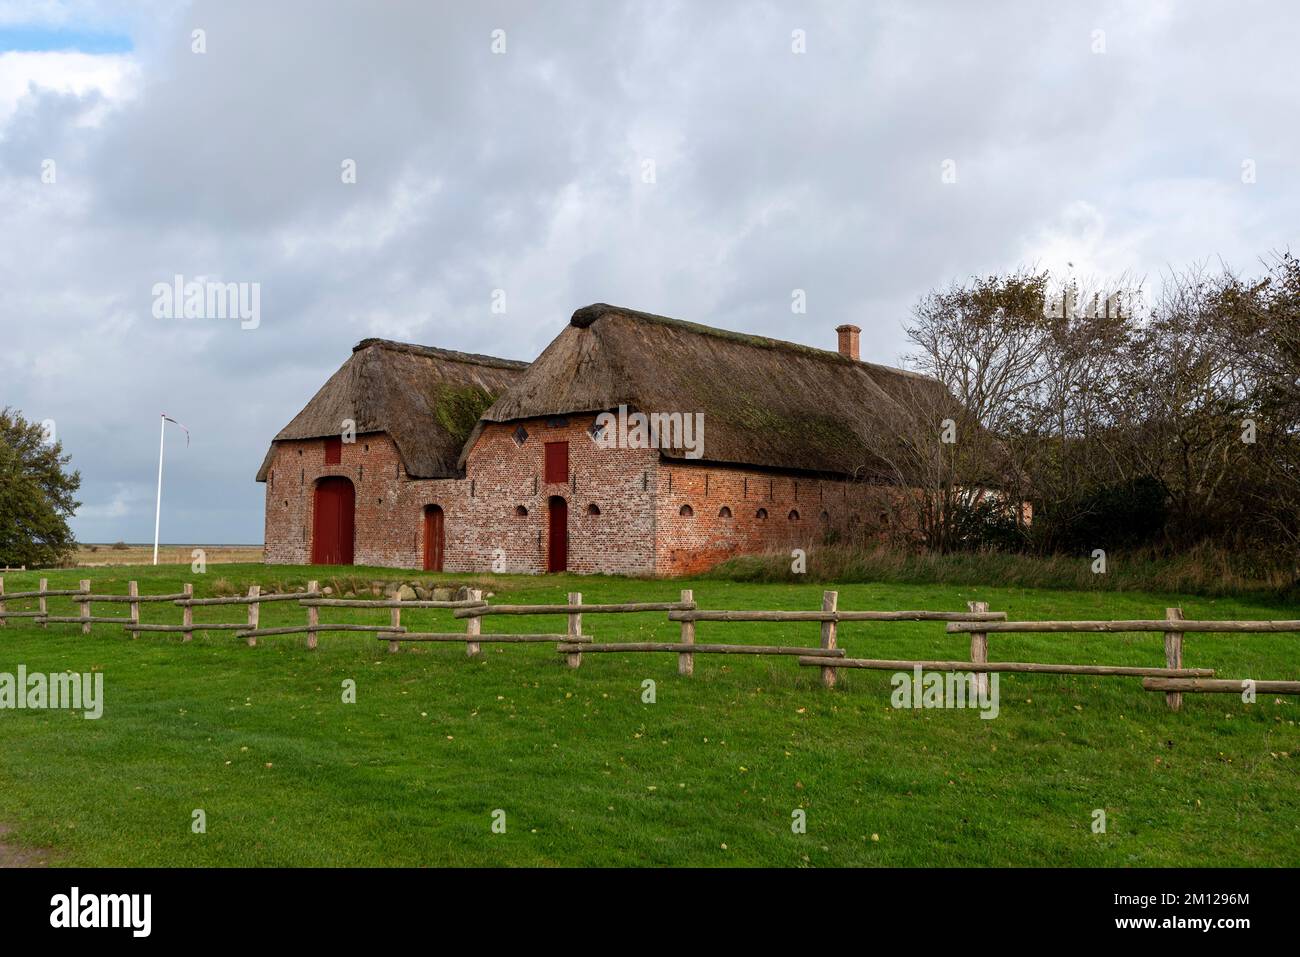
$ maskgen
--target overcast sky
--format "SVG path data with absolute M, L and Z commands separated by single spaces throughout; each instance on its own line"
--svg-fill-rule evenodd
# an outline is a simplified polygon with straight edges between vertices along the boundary
M 982 3 L 464 2 L 0 2 L 0 401 L 36 421 L 51 419 L 83 482 L 74 529 L 83 542 L 151 541 L 160 411 L 192 429 L 169 433 L 161 539 L 175 543 L 262 542 L 264 488 L 253 480 L 268 443 L 366 335 L 530 360 L 559 332 L 574 308 L 597 300 L 834 349 L 837 323 L 862 325 L 864 358 L 896 363 L 907 349 L 900 326 L 921 293 L 957 278 L 1033 264 L 1087 276 L 1157 275 L 1167 266 L 1221 257 L 1247 270 L 1269 251 L 1296 246 L 1300 160 L 1300 13 L 1279 3 Z M 260 284 L 260 323 L 154 317 L 154 284 L 187 278 Z M 791 312 L 793 290 L 806 291 L 807 313 Z M 355 161 L 356 183 L 343 183 L 344 161 Z M 505 314 L 493 312 L 494 290 L 504 290 Z

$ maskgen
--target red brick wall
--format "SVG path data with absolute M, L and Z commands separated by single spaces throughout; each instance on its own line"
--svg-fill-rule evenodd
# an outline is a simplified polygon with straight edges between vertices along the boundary
M 406 477 L 395 447 L 386 434 L 359 434 L 354 443 L 343 443 L 340 464 L 325 465 L 324 439 L 281 442 L 277 445 L 266 483 L 265 561 L 272 563 L 309 563 L 311 554 L 314 486 L 318 479 L 328 476 L 344 476 L 352 481 L 356 495 L 354 558 L 356 564 L 415 568 L 422 567 L 423 505 L 441 503 L 446 510 L 463 496 L 459 481 L 412 481 Z
M 324 440 L 289 441 L 277 445 L 266 485 L 265 560 L 270 563 L 305 563 L 310 562 L 314 481 L 333 474 L 350 478 L 356 489 L 355 563 L 400 567 L 423 567 L 424 506 L 437 503 L 444 510 L 445 571 L 487 571 L 496 569 L 516 574 L 546 571 L 549 497 L 560 496 L 569 504 L 569 570 L 649 575 L 654 569 L 654 480 L 657 453 L 649 450 L 601 450 L 586 433 L 595 416 L 569 417 L 569 425 L 549 425 L 545 419 L 522 422 L 529 436 L 521 446 L 513 438 L 517 424 L 487 426 L 467 459 L 467 477 L 462 480 L 414 480 L 404 477 L 395 446 L 386 435 L 365 435 L 344 446 L 340 465 L 324 465 Z M 544 480 L 544 444 L 568 440 L 570 481 L 548 485 Z M 528 511 L 526 517 L 515 514 L 520 505 Z M 588 514 L 593 503 L 600 514 Z
M 548 498 L 559 495 L 569 504 L 569 570 L 584 573 L 675 575 L 701 571 L 732 555 L 773 549 L 816 548 L 830 532 L 851 533 L 850 518 L 858 515 L 859 528 L 872 522 L 870 492 L 855 485 L 735 468 L 660 461 L 655 450 L 601 449 L 588 436 L 594 415 L 570 416 L 566 425 L 539 419 L 523 422 L 529 438 L 520 446 L 513 437 L 518 424 L 487 426 L 468 456 L 465 480 L 413 480 L 405 477 L 395 446 L 385 434 L 368 434 L 343 445 L 340 464 L 324 465 L 324 439 L 278 443 L 266 483 L 265 560 L 270 563 L 309 563 L 311 551 L 313 488 L 319 477 L 338 475 L 351 479 L 356 490 L 355 563 L 421 569 L 423 561 L 424 508 L 434 503 L 443 509 L 445 534 L 444 570 L 458 572 L 500 570 L 517 574 L 546 571 Z M 568 440 L 570 481 L 548 485 L 544 480 L 544 443 Z M 722 506 L 730 507 L 732 518 L 719 517 Z M 683 504 L 692 507 L 692 516 L 680 515 Z M 600 514 L 588 514 L 593 503 Z
M 856 533 L 878 520 L 872 500 L 877 493 L 856 484 L 771 473 L 735 467 L 695 465 L 669 461 L 660 466 L 657 526 L 656 573 L 674 575 L 700 572 L 733 555 L 800 548 L 807 553 L 834 535 L 845 537 Z M 689 506 L 693 515 L 682 516 L 682 506 Z M 720 515 L 723 508 L 730 508 L 731 518 Z

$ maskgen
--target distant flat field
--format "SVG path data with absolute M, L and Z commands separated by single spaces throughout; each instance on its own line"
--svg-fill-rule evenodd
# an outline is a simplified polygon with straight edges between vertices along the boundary
M 190 564 L 194 561 L 193 549 L 203 549 L 208 564 L 231 563 L 261 563 L 263 555 L 263 547 L 259 545 L 159 545 L 159 564 Z M 74 564 L 79 567 L 95 567 L 125 565 L 152 565 L 153 544 L 128 544 L 124 546 L 109 544 L 80 544 L 74 558 Z

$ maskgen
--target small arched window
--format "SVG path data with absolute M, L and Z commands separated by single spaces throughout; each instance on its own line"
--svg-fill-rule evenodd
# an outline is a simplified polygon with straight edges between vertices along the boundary
M 768 511 L 764 508 L 759 508 L 755 514 L 755 518 L 759 521 L 765 521 L 768 516 Z
M 679 510 L 679 515 L 683 517 L 693 517 L 694 514 L 693 509 L 689 504 L 683 504 Z
M 800 520 L 800 516 L 797 510 L 791 510 L 787 517 L 790 522 L 797 522 Z
M 722 506 L 718 514 L 720 518 L 729 519 L 733 517 L 731 509 L 726 506 Z
M 590 516 L 599 516 L 601 513 L 599 506 L 595 503 L 590 503 L 587 508 L 587 514 Z
M 819 518 L 820 522 L 824 523 L 829 523 L 830 519 L 829 513 L 826 511 L 821 511 Z
M 515 515 L 518 517 L 527 517 L 528 511 L 526 507 L 522 505 L 518 505 L 515 509 Z

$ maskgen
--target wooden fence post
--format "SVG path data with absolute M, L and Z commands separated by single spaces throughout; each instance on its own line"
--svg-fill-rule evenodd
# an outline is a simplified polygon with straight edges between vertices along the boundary
M 694 665 L 694 653 L 679 653 L 678 667 L 679 675 L 689 676 L 693 675 Z M 681 625 L 680 640 L 681 644 L 695 644 L 695 621 L 682 621 Z M 693 589 L 683 589 L 680 593 L 680 602 L 685 603 L 693 603 Z
M 83 619 L 91 617 L 91 606 L 90 602 L 79 602 L 79 614 Z M 84 593 L 89 594 L 91 590 L 91 580 L 80 580 L 79 585 L 80 591 Z M 89 621 L 82 621 L 82 633 L 88 636 L 91 632 L 91 626 Z
M 183 625 L 185 629 L 182 634 L 182 638 L 183 642 L 188 642 L 192 640 L 193 636 L 193 632 L 191 628 L 193 624 L 193 610 L 191 605 L 187 604 L 183 607 Z M 193 594 L 193 583 L 186 583 L 183 587 L 183 593 L 187 599 L 192 598 Z
M 1182 652 L 1183 632 L 1165 632 L 1164 637 L 1166 664 L 1169 669 L 1181 669 L 1183 659 Z M 1182 692 L 1166 692 L 1165 699 L 1169 709 L 1176 712 L 1181 710 L 1183 699 Z M 1173 607 L 1166 609 L 1166 618 L 1171 621 L 1182 620 L 1184 616 L 1181 608 Z
M 988 638 L 985 632 L 972 632 L 970 644 L 970 659 L 972 663 L 987 663 Z M 988 673 L 978 671 L 975 675 L 975 685 L 977 694 L 987 697 L 989 685 Z M 987 612 L 989 608 L 988 603 L 983 601 L 968 601 L 968 609 L 972 612 Z
M 467 634 L 466 653 L 470 658 L 480 653 L 480 643 L 472 639 L 481 633 L 481 627 L 482 617 L 474 616 L 467 619 Z M 475 601 L 481 600 L 482 591 L 473 589 L 468 591 L 468 597 Z
M 0 627 L 6 626 L 7 620 L 2 616 L 6 609 L 3 599 L 4 591 L 4 581 L 3 576 L 0 576 Z
M 581 635 L 582 617 L 580 613 L 569 613 L 568 618 L 567 635 L 573 637 Z M 571 653 L 566 656 L 567 666 L 571 668 L 581 667 L 581 653 Z M 582 593 L 568 593 L 568 601 L 570 605 L 580 605 L 582 601 Z
M 307 623 L 309 627 L 319 625 L 319 609 L 316 605 L 307 606 Z M 306 643 L 308 650 L 318 648 L 317 632 L 309 630 L 307 634 L 307 639 Z M 310 580 L 307 584 L 307 593 L 311 594 L 319 591 L 319 582 Z M 308 601 L 315 600 L 308 597 Z
M 131 602 L 129 606 L 130 617 L 133 623 L 138 625 L 140 622 L 140 602 Z M 139 596 L 138 581 L 132 580 L 128 582 L 128 595 L 134 598 Z M 139 638 L 139 631 L 132 631 L 131 636 L 133 640 Z
M 260 618 L 260 602 L 253 602 L 248 605 L 248 627 L 250 631 L 256 630 L 259 626 Z M 260 585 L 251 585 L 248 594 L 251 599 L 260 596 Z M 256 647 L 257 643 L 257 637 L 251 634 L 246 640 L 249 647 Z
M 401 621 L 401 609 L 397 607 L 390 608 L 390 625 L 395 632 L 400 627 Z M 388 649 L 390 653 L 395 653 L 399 651 L 400 647 L 399 641 L 395 640 L 391 640 L 388 644 Z M 401 601 L 401 594 L 400 590 L 394 594 L 394 600 Z
M 825 650 L 834 650 L 837 646 L 837 623 L 833 621 L 824 621 L 821 625 L 821 648 Z M 832 612 L 837 610 L 838 592 L 828 590 L 823 592 L 822 610 Z M 829 667 L 821 667 L 821 682 L 825 688 L 831 688 L 835 686 L 837 679 L 836 669 Z
M 43 594 L 38 600 L 38 609 L 42 615 L 48 614 L 47 600 Z M 39 591 L 43 593 L 48 590 L 48 579 L 42 577 L 39 581 Z M 42 621 L 40 625 L 44 628 L 48 628 L 48 621 Z

